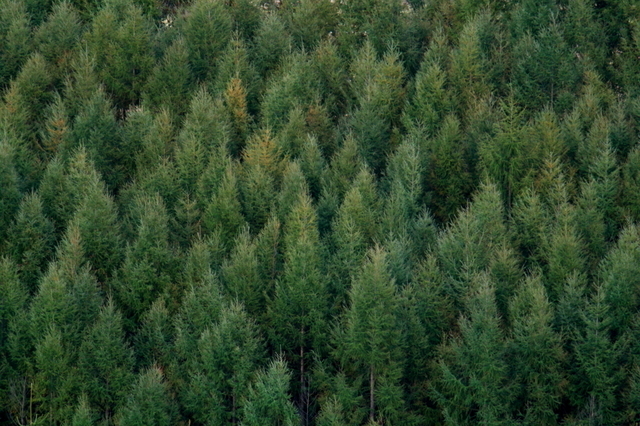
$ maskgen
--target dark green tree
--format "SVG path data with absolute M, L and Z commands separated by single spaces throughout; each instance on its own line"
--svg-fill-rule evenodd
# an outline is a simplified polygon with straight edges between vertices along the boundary
M 309 415 L 308 396 L 309 389 L 308 374 L 312 358 L 312 351 L 323 353 L 327 343 L 325 327 L 326 323 L 327 303 L 326 281 L 322 275 L 321 262 L 320 241 L 317 224 L 317 217 L 309 196 L 303 193 L 299 197 L 285 224 L 284 241 L 284 270 L 281 278 L 276 284 L 274 297 L 270 304 L 268 314 L 271 326 L 270 337 L 273 345 L 284 353 L 293 365 L 298 366 L 295 377 L 299 390 L 296 394 L 299 398 L 298 409 L 305 420 Z
M 165 50 L 164 55 L 160 63 L 155 66 L 146 84 L 143 96 L 146 105 L 154 110 L 165 108 L 172 112 L 175 118 L 179 118 L 185 115 L 188 110 L 190 96 L 193 89 L 193 78 L 189 61 L 189 54 L 186 42 L 183 38 L 178 38 Z
M 2 5 L 3 12 L 0 21 L 0 86 L 5 87 L 16 75 L 28 58 L 32 48 L 32 43 L 30 23 L 26 8 L 25 2 L 21 1 L 4 1 Z
M 403 392 L 399 382 L 402 368 L 402 335 L 397 325 L 397 311 L 399 302 L 394 283 L 389 273 L 388 255 L 382 248 L 378 247 L 371 250 L 359 273 L 355 278 L 349 293 L 350 305 L 344 316 L 344 334 L 338 342 L 344 365 L 365 377 L 368 385 L 368 404 L 370 421 L 381 421 L 393 423 L 401 419 L 403 408 Z
M 143 425 L 156 426 L 168 426 L 172 424 L 176 421 L 176 409 L 175 402 L 171 399 L 169 387 L 163 376 L 162 370 L 157 367 L 152 367 L 140 373 L 137 381 L 127 399 L 126 403 L 120 412 L 118 424 L 122 426 L 139 426 Z
M 125 328 L 131 332 L 142 316 L 159 296 L 169 297 L 171 290 L 171 286 L 178 274 L 175 256 L 169 245 L 168 215 L 162 199 L 158 195 L 154 197 L 147 197 L 140 200 L 142 213 L 139 221 L 136 240 L 128 247 L 124 262 L 113 282 L 114 295 L 125 315 Z
M 52 67 L 55 70 L 54 75 L 59 83 L 65 74 L 71 71 L 71 63 L 74 50 L 81 37 L 83 30 L 79 15 L 71 3 L 64 1 L 54 5 L 50 14 L 45 21 L 38 27 L 34 37 L 36 41 L 38 50 Z
M 54 242 L 54 228 L 50 220 L 44 215 L 42 202 L 37 193 L 26 196 L 22 201 L 15 221 L 8 231 L 8 253 L 15 261 L 19 268 L 20 279 L 29 289 L 31 293 L 35 292 L 40 277 L 48 261 L 50 260 Z
M 563 376 L 562 371 L 563 352 L 561 345 L 561 337 L 552 329 L 553 309 L 547 298 L 545 289 L 539 276 L 533 276 L 527 278 L 510 303 L 510 319 L 514 336 L 509 346 L 515 372 L 515 384 L 517 415 L 522 418 L 522 424 L 531 425 L 556 423 L 558 418 L 557 413 L 561 401 Z
M 206 80 L 215 76 L 216 65 L 222 53 L 231 39 L 232 29 L 232 19 L 223 2 L 218 0 L 198 0 L 191 5 L 188 13 L 176 24 L 185 38 L 189 54 L 189 59 L 194 77 L 200 81 Z
M 255 324 L 239 304 L 234 303 L 222 309 L 218 323 L 203 332 L 198 342 L 197 360 L 191 373 L 191 383 L 189 393 L 189 408 L 193 413 L 196 420 L 208 425 L 223 424 L 236 424 L 243 416 L 243 407 L 254 372 L 262 355 L 261 343 Z M 202 404 L 209 398 L 216 402 L 215 404 Z
M 495 289 L 487 275 L 481 274 L 474 278 L 473 287 L 466 301 L 465 314 L 459 318 L 459 335 L 452 337 L 443 348 L 439 366 L 439 374 L 434 386 L 434 396 L 441 406 L 445 424 L 469 425 L 473 424 L 500 425 L 510 424 L 513 420 L 510 412 L 513 399 L 512 388 L 509 378 L 509 367 L 507 355 L 508 343 L 501 328 L 495 300 Z
M 110 299 L 102 309 L 95 324 L 88 332 L 85 340 L 80 348 L 78 365 L 82 380 L 82 388 L 86 392 L 90 405 L 99 412 L 102 419 L 109 422 L 117 411 L 124 403 L 132 382 L 133 353 L 125 341 L 122 326 L 122 317 Z
M 0 195 L 0 250 L 2 250 L 10 225 L 13 220 L 15 214 L 19 209 L 21 197 L 20 188 L 20 180 L 15 168 L 13 150 L 12 146 L 4 141 L 0 143 L 0 184 L 3 189 Z
M 244 405 L 244 414 L 241 426 L 294 426 L 300 424 L 300 418 L 297 414 L 295 408 L 289 399 L 289 390 L 290 374 L 286 365 L 282 359 L 274 359 L 266 370 L 258 374 L 246 397 Z
M 92 20 L 91 27 L 85 37 L 88 50 L 96 59 L 95 65 L 97 73 L 105 85 L 107 91 L 113 97 L 113 101 L 118 109 L 124 110 L 133 104 L 139 103 L 141 94 L 147 80 L 152 71 L 154 63 L 151 46 L 152 36 L 152 26 L 147 16 L 142 13 L 142 9 L 136 5 L 128 2 L 118 1 L 112 1 L 105 4 Z

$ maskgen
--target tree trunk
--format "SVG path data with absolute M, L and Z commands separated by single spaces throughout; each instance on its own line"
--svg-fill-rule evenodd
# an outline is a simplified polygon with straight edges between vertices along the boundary
M 303 422 L 303 426 L 307 424 L 306 419 L 306 414 L 304 408 L 304 346 L 305 345 L 301 344 L 299 349 L 300 355 L 300 386 L 299 405 Z M 301 326 L 301 330 L 302 340 L 304 343 L 304 328 L 305 327 Z
M 375 419 L 374 415 L 375 411 L 374 392 L 375 384 L 374 370 L 373 366 L 370 366 L 370 415 L 370 419 L 373 423 Z

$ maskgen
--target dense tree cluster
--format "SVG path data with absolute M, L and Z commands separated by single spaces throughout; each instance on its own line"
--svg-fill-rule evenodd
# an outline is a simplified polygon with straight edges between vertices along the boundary
M 211 426 L 597 425 L 640 423 L 640 7 L 635 0 L 278 0 L 261 3 L 256 0 L 0 0 L 0 425 Z

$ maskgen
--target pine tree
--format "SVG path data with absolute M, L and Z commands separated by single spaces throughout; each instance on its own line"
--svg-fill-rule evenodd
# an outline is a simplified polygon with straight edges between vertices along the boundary
M 254 135 L 249 142 L 243 153 L 243 167 L 239 186 L 244 216 L 252 230 L 259 231 L 268 220 L 275 199 L 276 189 L 280 181 L 282 158 L 269 130 L 265 130 Z
M 75 385 L 75 372 L 71 367 L 71 357 L 67 345 L 58 329 L 52 326 L 36 346 L 35 351 L 35 380 L 33 384 L 33 400 L 39 404 L 38 410 L 47 421 L 47 423 L 54 425 L 61 424 L 71 416 L 70 404 Z
M 36 151 L 37 147 L 37 139 L 44 126 L 44 115 L 47 105 L 53 100 L 52 87 L 53 79 L 43 56 L 39 53 L 33 53 L 21 68 L 19 73 L 11 83 L 5 97 L 10 114 L 9 122 L 18 137 L 24 140 L 29 150 Z M 37 167 L 33 163 L 30 167 Z
M 31 194 L 23 198 L 15 221 L 8 232 L 8 239 L 9 243 L 8 252 L 19 267 L 20 280 L 34 293 L 37 287 L 39 279 L 45 266 L 50 259 L 50 255 L 54 245 L 54 229 L 52 223 L 43 213 L 42 201 L 37 194 Z
M 422 63 L 414 82 L 415 88 L 415 93 L 408 100 L 409 102 L 405 110 L 405 115 L 403 119 L 406 127 L 410 129 L 418 129 L 424 132 L 429 137 L 435 136 L 442 120 L 447 111 L 451 109 L 451 100 L 446 90 L 447 86 L 446 74 L 442 67 L 438 62 L 425 59 Z
M 613 342 L 610 337 L 611 323 L 607 305 L 604 300 L 605 295 L 602 289 L 598 288 L 582 313 L 583 320 L 585 325 L 584 330 L 578 332 L 573 349 L 574 355 L 570 377 L 571 385 L 569 395 L 571 402 L 578 408 L 580 417 L 592 424 L 609 424 L 616 421 L 618 415 L 618 393 L 621 382 L 620 375 L 625 373 L 621 370 L 622 342 Z
M 10 407 L 10 393 L 12 381 L 16 375 L 14 370 L 15 364 L 11 358 L 12 353 L 17 339 L 16 332 L 20 331 L 22 323 L 27 323 L 24 319 L 29 295 L 27 290 L 19 280 L 17 267 L 9 258 L 3 257 L 0 261 L 0 291 L 3 296 L 0 300 L 0 373 L 0 408 L 4 411 Z M 26 348 L 21 345 L 17 350 L 22 351 Z M 24 356 L 27 354 L 19 354 Z
M 327 0 L 316 1 L 306 0 L 300 0 L 286 15 L 287 21 L 293 40 L 297 46 L 312 51 L 320 41 L 330 33 L 336 31 L 339 21 L 339 10 L 338 5 Z
M 488 276 L 480 275 L 474 278 L 473 288 L 466 302 L 465 314 L 459 318 L 460 335 L 451 338 L 443 349 L 442 357 L 439 363 L 439 376 L 434 386 L 434 395 L 441 407 L 445 423 L 451 425 L 457 424 L 464 425 L 479 424 L 494 425 L 503 425 L 512 423 L 510 411 L 513 398 L 511 391 L 512 385 L 509 380 L 507 357 L 507 342 L 501 328 L 495 302 L 495 290 Z
M 125 313 L 125 327 L 129 332 L 158 297 L 163 296 L 168 297 L 171 291 L 170 287 L 177 275 L 178 271 L 174 254 L 169 245 L 168 219 L 166 210 L 161 198 L 157 196 L 149 197 L 138 201 L 142 204 L 142 213 L 138 227 L 136 240 L 128 248 L 124 262 L 113 283 L 114 296 Z
M 514 362 L 516 384 L 515 384 L 517 408 L 524 424 L 532 425 L 557 423 L 557 411 L 561 402 L 563 374 L 561 370 L 563 358 L 560 335 L 552 330 L 553 310 L 546 296 L 546 292 L 539 276 L 528 277 L 511 302 L 509 311 L 513 332 L 513 339 L 510 343 L 510 349 Z
M 133 170 L 134 164 L 133 160 L 135 151 L 124 145 L 111 103 L 102 89 L 98 89 L 81 107 L 75 119 L 71 136 L 72 144 L 67 149 L 65 153 L 67 157 L 71 155 L 69 148 L 74 149 L 83 145 L 91 157 L 97 170 L 103 177 L 108 188 L 113 191 L 119 189 Z
M 149 368 L 155 365 L 162 367 L 166 367 L 170 365 L 175 333 L 173 319 L 166 306 L 165 302 L 162 298 L 158 298 L 145 313 L 141 319 L 141 325 L 134 339 L 135 345 L 136 363 L 139 368 Z
M 621 233 L 617 243 L 600 265 L 600 276 L 602 280 L 602 289 L 604 300 L 608 307 L 607 314 L 611 329 L 619 338 L 631 325 L 632 318 L 639 301 L 637 292 L 639 275 L 637 270 L 638 258 L 640 254 L 640 237 L 638 228 L 630 223 Z
M 462 139 L 459 120 L 454 116 L 449 115 L 443 119 L 440 131 L 436 137 L 425 144 L 428 168 L 425 178 L 425 189 L 430 200 L 431 210 L 436 218 L 443 222 L 453 217 L 464 204 L 472 190 L 472 182 L 468 166 L 465 161 L 466 148 Z
M 68 2 L 61 2 L 54 5 L 51 12 L 45 21 L 38 27 L 34 37 L 36 41 L 38 50 L 49 63 L 55 67 L 55 76 L 59 82 L 65 74 L 70 71 L 71 65 L 72 53 L 80 39 L 83 30 L 79 16 L 75 8 Z
M 203 215 L 203 227 L 206 232 L 210 233 L 220 232 L 221 243 L 226 251 L 232 250 L 234 240 L 246 222 L 243 216 L 239 196 L 238 182 L 232 165 L 228 165 L 224 173 L 220 185 L 209 202 Z
M 82 380 L 82 386 L 92 407 L 98 411 L 103 419 L 109 422 L 117 410 L 122 406 L 129 391 L 132 379 L 133 353 L 125 341 L 122 326 L 122 317 L 111 300 L 102 309 L 95 324 L 88 332 L 80 350 L 78 365 Z
M 118 424 L 122 426 L 140 426 L 144 425 L 155 426 L 167 426 L 174 424 L 176 416 L 176 407 L 170 396 L 170 389 L 163 376 L 162 370 L 156 366 L 140 373 L 138 379 L 129 396 L 125 405 L 120 411 Z
M 295 393 L 299 397 L 298 408 L 304 419 L 308 418 L 308 409 L 307 398 L 309 390 L 308 377 L 309 365 L 312 359 L 312 350 L 322 354 L 326 346 L 325 326 L 327 307 L 326 283 L 322 275 L 320 251 L 320 242 L 315 211 L 308 194 L 301 194 L 297 203 L 291 212 L 285 225 L 284 242 L 284 270 L 281 278 L 276 284 L 274 297 L 269 307 L 268 315 L 271 326 L 271 340 L 273 345 L 283 351 L 292 364 L 298 366 L 295 378 L 300 391 Z
M 7 236 L 7 232 L 15 214 L 18 210 L 21 197 L 20 188 L 20 180 L 15 168 L 13 150 L 9 144 L 4 141 L 0 143 L 0 185 L 3 189 L 0 195 L 0 242 L 4 242 Z M 1 250 L 4 243 L 0 243 Z
M 2 18 L 0 18 L 0 52 L 0 86 L 5 87 L 16 75 L 28 58 L 32 48 L 32 43 L 30 23 L 26 8 L 25 2 L 19 1 L 7 1 L 3 3 L 3 9 Z
M 220 58 L 215 82 L 213 83 L 214 93 L 228 92 L 231 87 L 238 91 L 235 87 L 238 83 L 242 88 L 244 92 L 247 112 L 253 115 L 257 113 L 260 100 L 259 95 L 264 83 L 260 77 L 256 68 L 256 63 L 252 60 L 250 48 L 248 42 L 236 36 L 230 42 Z M 230 97 L 225 95 L 226 102 L 236 108 L 240 103 L 237 99 L 230 101 L 236 97 Z M 240 82 L 234 83 L 236 79 Z
M 193 78 L 189 62 L 189 54 L 186 42 L 183 38 L 178 38 L 166 50 L 160 63 L 155 66 L 149 78 L 146 83 L 145 90 L 143 97 L 147 106 L 155 110 L 162 108 L 166 108 L 173 113 L 172 115 L 177 118 L 184 116 L 188 110 L 189 99 L 193 88 Z
M 290 50 L 291 38 L 284 24 L 277 13 L 270 12 L 261 20 L 255 36 L 254 47 L 252 53 L 253 61 L 259 74 L 263 77 L 267 77 L 277 69 L 283 57 Z
M 245 227 L 239 234 L 235 241 L 235 245 L 228 260 L 223 263 L 222 268 L 222 275 L 225 285 L 226 293 L 230 299 L 241 303 L 245 306 L 248 313 L 254 318 L 259 318 L 266 312 L 265 287 L 259 275 L 258 262 L 256 254 L 256 246 L 250 235 L 249 230 Z
M 344 316 L 344 334 L 341 341 L 337 342 L 344 357 L 343 364 L 367 377 L 368 387 L 369 417 L 370 421 L 381 420 L 392 422 L 398 420 L 403 408 L 402 391 L 399 382 L 402 366 L 401 333 L 397 326 L 397 307 L 399 302 L 394 283 L 389 273 L 387 253 L 377 246 L 369 252 L 360 272 L 354 280 L 349 293 L 350 305 Z
M 151 54 L 151 46 L 152 28 L 148 18 L 137 5 L 126 2 L 113 1 L 103 6 L 93 19 L 90 30 L 85 37 L 89 51 L 96 59 L 96 71 L 105 85 L 107 90 L 113 97 L 114 103 L 118 109 L 124 110 L 133 104 L 139 103 L 141 92 L 153 68 L 154 60 Z
M 290 374 L 283 359 L 274 359 L 266 370 L 259 373 L 248 393 L 244 405 L 244 414 L 241 426 L 294 426 L 300 424 L 300 420 L 293 405 L 289 400 L 289 390 Z
M 465 295 L 469 290 L 469 285 L 475 274 L 484 270 L 489 266 L 491 260 L 498 250 L 507 244 L 507 231 L 503 218 L 503 210 L 499 192 L 494 184 L 484 184 L 475 196 L 473 203 L 459 214 L 455 222 L 438 238 L 436 252 L 446 283 L 447 292 L 452 296 L 457 306 L 463 300 Z
M 87 398 L 84 393 L 79 399 L 79 401 L 72 418 L 71 425 L 74 426 L 93 426 L 95 423 L 95 416 L 91 409 Z
M 107 278 L 111 276 L 122 260 L 122 242 L 119 230 L 119 223 L 113 200 L 106 192 L 104 186 L 97 176 L 93 175 L 89 177 L 88 187 L 85 187 L 82 191 L 84 195 L 72 220 L 72 224 L 79 228 L 82 245 L 85 256 L 90 263 L 99 281 L 104 284 Z M 78 157 L 82 157 L 81 151 Z
M 177 24 L 185 38 L 189 53 L 189 59 L 194 76 L 198 81 L 204 81 L 215 76 L 216 64 L 230 39 L 232 31 L 232 20 L 223 2 L 216 0 L 197 0 L 189 9 L 189 14 Z
M 198 358 L 191 373 L 191 380 L 189 400 L 189 408 L 194 414 L 195 419 L 206 424 L 236 424 L 242 417 L 244 401 L 255 369 L 262 354 L 261 342 L 255 325 L 240 304 L 234 303 L 222 309 L 219 322 L 210 329 L 204 330 L 198 342 Z M 212 398 L 217 404 L 203 404 L 208 398 Z

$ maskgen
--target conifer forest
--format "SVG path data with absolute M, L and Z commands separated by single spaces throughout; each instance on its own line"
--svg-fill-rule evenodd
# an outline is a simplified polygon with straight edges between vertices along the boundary
M 625 0 L 0 0 L 0 426 L 451 426 L 640 425 L 640 1 Z

